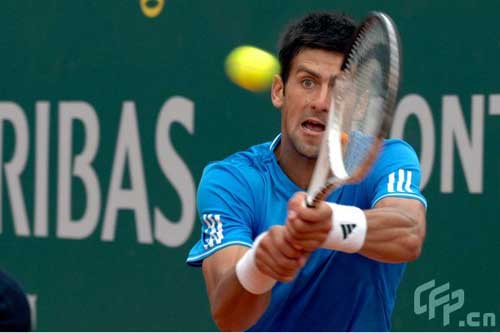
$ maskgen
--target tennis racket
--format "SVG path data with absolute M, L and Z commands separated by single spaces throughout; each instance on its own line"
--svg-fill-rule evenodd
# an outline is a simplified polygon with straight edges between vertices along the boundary
M 395 105 L 399 85 L 400 63 L 400 43 L 397 29 L 389 16 L 380 12 L 372 12 L 363 21 L 358 29 L 333 87 L 331 104 L 328 115 L 327 127 L 323 136 L 318 157 L 308 191 L 306 202 L 307 206 L 314 207 L 334 189 L 346 184 L 359 182 L 365 177 L 379 153 L 380 148 L 392 125 Z

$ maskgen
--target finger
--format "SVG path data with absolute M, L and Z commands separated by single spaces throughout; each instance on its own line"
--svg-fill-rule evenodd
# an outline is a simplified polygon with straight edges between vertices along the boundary
M 307 262 L 308 259 L 310 255 L 310 253 L 308 253 L 304 254 L 300 259 L 299 257 L 299 264 L 301 268 L 304 267 Z
M 295 248 L 297 244 L 302 244 L 308 242 L 320 242 L 324 241 L 328 237 L 328 233 L 320 232 L 311 232 L 309 233 L 303 233 L 298 235 L 300 236 L 296 237 L 294 237 L 291 233 L 288 240 Z
M 265 259 L 259 260 L 256 259 L 256 265 L 259 270 L 263 273 L 267 275 L 276 280 L 277 280 L 281 281 L 286 280 L 290 277 L 288 276 L 284 276 L 278 272 L 277 272 L 272 263 L 268 262 L 269 261 Z
M 287 258 L 284 254 L 279 251 L 271 252 L 272 247 L 272 243 L 266 247 L 258 248 L 258 253 L 256 253 L 256 263 L 258 267 L 263 273 L 268 275 L 279 281 L 287 282 L 293 280 L 298 272 L 306 263 L 310 253 L 302 252 L 299 258 L 293 259 Z M 281 225 L 280 228 L 284 229 Z
M 267 243 L 266 246 L 271 247 L 277 247 L 282 254 L 288 258 L 295 259 L 299 258 L 302 254 L 301 249 L 294 247 L 293 243 L 288 239 L 290 238 L 287 232 L 286 227 L 282 226 L 279 226 L 280 230 L 276 229 L 269 233 L 270 241 L 272 244 Z M 280 232 L 274 232 L 278 230 Z
M 287 239 L 296 249 L 300 249 L 304 251 L 310 252 L 315 250 L 319 247 L 325 242 L 331 228 L 331 223 L 325 226 L 318 223 L 318 226 L 309 223 L 301 222 L 304 226 L 301 228 L 297 228 L 301 231 L 297 231 L 297 229 L 293 229 L 290 223 L 286 225 L 287 235 Z
M 308 222 L 316 222 L 327 218 L 332 216 L 331 208 L 325 201 L 320 201 L 316 207 L 307 207 L 305 203 L 307 196 L 306 192 L 297 192 L 289 201 L 288 206 L 288 210 L 296 212 L 298 217 Z
M 281 252 L 277 251 L 272 253 L 267 253 L 267 258 L 271 265 L 278 273 L 283 274 L 287 274 L 292 273 L 299 268 L 299 258 L 292 259 L 287 257 Z
M 303 234 L 318 233 L 328 233 L 332 226 L 330 220 L 326 219 L 316 223 L 307 222 L 297 217 L 295 218 L 287 219 L 286 223 L 286 227 L 293 236 L 294 238 L 298 239 L 302 239 L 307 236 Z
M 306 200 L 307 194 L 304 192 L 296 192 L 289 201 L 288 204 L 288 209 L 293 211 L 297 211 L 302 209 L 306 207 Z
M 286 241 L 285 236 L 286 228 L 282 226 L 276 226 L 271 229 L 266 237 L 262 239 L 260 244 L 256 251 L 257 251 L 256 255 L 259 257 L 272 258 L 279 267 L 290 267 L 293 269 L 297 269 L 298 265 L 298 259 L 303 253 L 294 248 L 290 243 Z
M 324 244 L 325 240 L 325 238 L 316 238 L 318 239 L 299 240 L 295 241 L 295 244 L 301 248 L 302 248 L 304 252 L 313 252 Z
M 287 232 L 285 234 L 285 238 L 291 246 L 295 249 L 299 251 L 302 251 L 303 249 L 302 247 L 291 241 L 293 240 L 291 236 L 289 231 L 290 227 L 287 226 L 296 218 L 297 214 L 295 211 L 291 210 L 290 210 L 288 214 L 287 220 L 285 222 L 285 227 L 287 228 Z
M 297 208 L 296 213 L 297 213 L 297 217 L 307 222 L 312 223 L 317 223 L 326 220 L 331 220 L 332 212 L 330 205 L 323 201 L 320 201 L 317 206 L 313 208 L 305 207 Z
M 302 254 L 303 255 L 296 259 L 300 261 L 304 254 L 312 252 L 322 245 L 326 239 L 324 236 L 325 240 L 318 238 L 320 237 L 310 239 L 298 240 L 293 239 L 290 235 L 290 239 L 289 241 L 292 245 L 295 248 L 299 250 Z
M 278 280 L 283 281 L 290 281 L 294 277 L 299 266 L 299 261 L 294 262 L 290 263 L 284 263 L 281 258 L 276 258 L 275 254 L 266 253 L 263 255 L 256 256 L 256 265 L 263 273 L 268 275 Z

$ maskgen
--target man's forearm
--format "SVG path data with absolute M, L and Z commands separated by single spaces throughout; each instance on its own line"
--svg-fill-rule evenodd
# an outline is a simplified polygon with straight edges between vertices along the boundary
M 362 248 L 359 252 L 365 256 L 378 261 L 393 263 L 407 262 L 412 261 L 418 258 L 420 254 L 425 233 L 423 229 L 426 223 L 418 220 L 424 217 L 411 215 L 398 208 L 382 207 L 384 208 L 376 208 L 365 211 L 368 227 L 365 241 Z
M 224 273 L 214 291 L 212 295 L 209 295 L 210 299 L 212 316 L 219 329 L 223 331 L 244 331 L 253 325 L 261 316 L 266 310 L 270 300 L 271 292 L 259 295 L 252 294 L 244 289 L 238 280 L 234 268 Z

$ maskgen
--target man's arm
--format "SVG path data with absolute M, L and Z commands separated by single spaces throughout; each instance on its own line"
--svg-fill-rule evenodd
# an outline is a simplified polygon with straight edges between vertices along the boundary
M 265 311 L 269 303 L 271 294 L 270 290 L 262 294 L 256 295 L 246 290 L 241 283 L 236 272 L 236 267 L 249 248 L 235 245 L 220 250 L 203 261 L 203 272 L 206 283 L 208 296 L 210 301 L 212 317 L 221 331 L 243 331 L 255 324 Z M 258 274 L 263 274 L 272 279 L 282 281 L 291 281 L 306 261 L 307 255 L 295 249 L 285 238 L 286 228 L 282 226 L 274 226 L 263 236 L 255 250 L 255 265 L 254 269 L 258 269 Z
M 425 209 L 422 203 L 417 200 L 394 197 L 388 197 L 379 201 L 373 209 L 364 210 L 366 217 L 368 226 L 365 241 L 360 253 L 365 256 L 378 261 L 393 263 L 407 262 L 415 260 L 419 257 L 425 236 L 426 224 Z
M 339 225 L 335 226 L 332 222 L 332 213 L 334 219 L 342 214 L 340 210 L 343 207 L 349 213 L 352 209 L 353 215 L 361 213 L 367 227 L 362 246 L 355 251 L 365 256 L 378 261 L 392 263 L 406 262 L 415 260 L 420 254 L 425 235 L 425 208 L 418 200 L 395 197 L 388 197 L 380 200 L 374 208 L 363 211 L 351 206 L 338 206 L 321 203 L 319 208 L 308 208 L 303 204 L 306 194 L 300 191 L 289 201 L 289 211 L 293 212 L 294 218 L 289 218 L 286 225 L 289 230 L 290 241 L 296 247 L 312 251 L 318 247 L 325 247 L 343 251 L 346 245 L 335 241 L 340 236 L 332 237 L 335 233 L 342 233 Z M 325 243 L 318 243 L 318 241 L 327 239 Z
M 270 292 L 259 295 L 252 294 L 244 289 L 236 277 L 235 267 L 238 261 L 250 248 L 242 246 L 230 246 L 219 251 L 207 258 L 203 262 L 203 271 L 210 303 L 212 316 L 219 329 L 223 331 L 244 331 L 256 322 L 264 312 L 268 305 L 270 300 Z

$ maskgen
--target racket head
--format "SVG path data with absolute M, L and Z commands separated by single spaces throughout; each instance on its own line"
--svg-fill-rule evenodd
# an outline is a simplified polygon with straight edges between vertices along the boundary
M 307 206 L 315 206 L 318 201 L 322 200 L 335 188 L 347 183 L 360 182 L 368 172 L 376 159 L 384 139 L 388 134 L 392 124 L 396 100 L 399 88 L 401 52 L 399 35 L 391 18 L 386 14 L 372 11 L 359 27 L 356 33 L 334 85 L 326 130 L 324 134 L 315 168 L 308 191 Z

